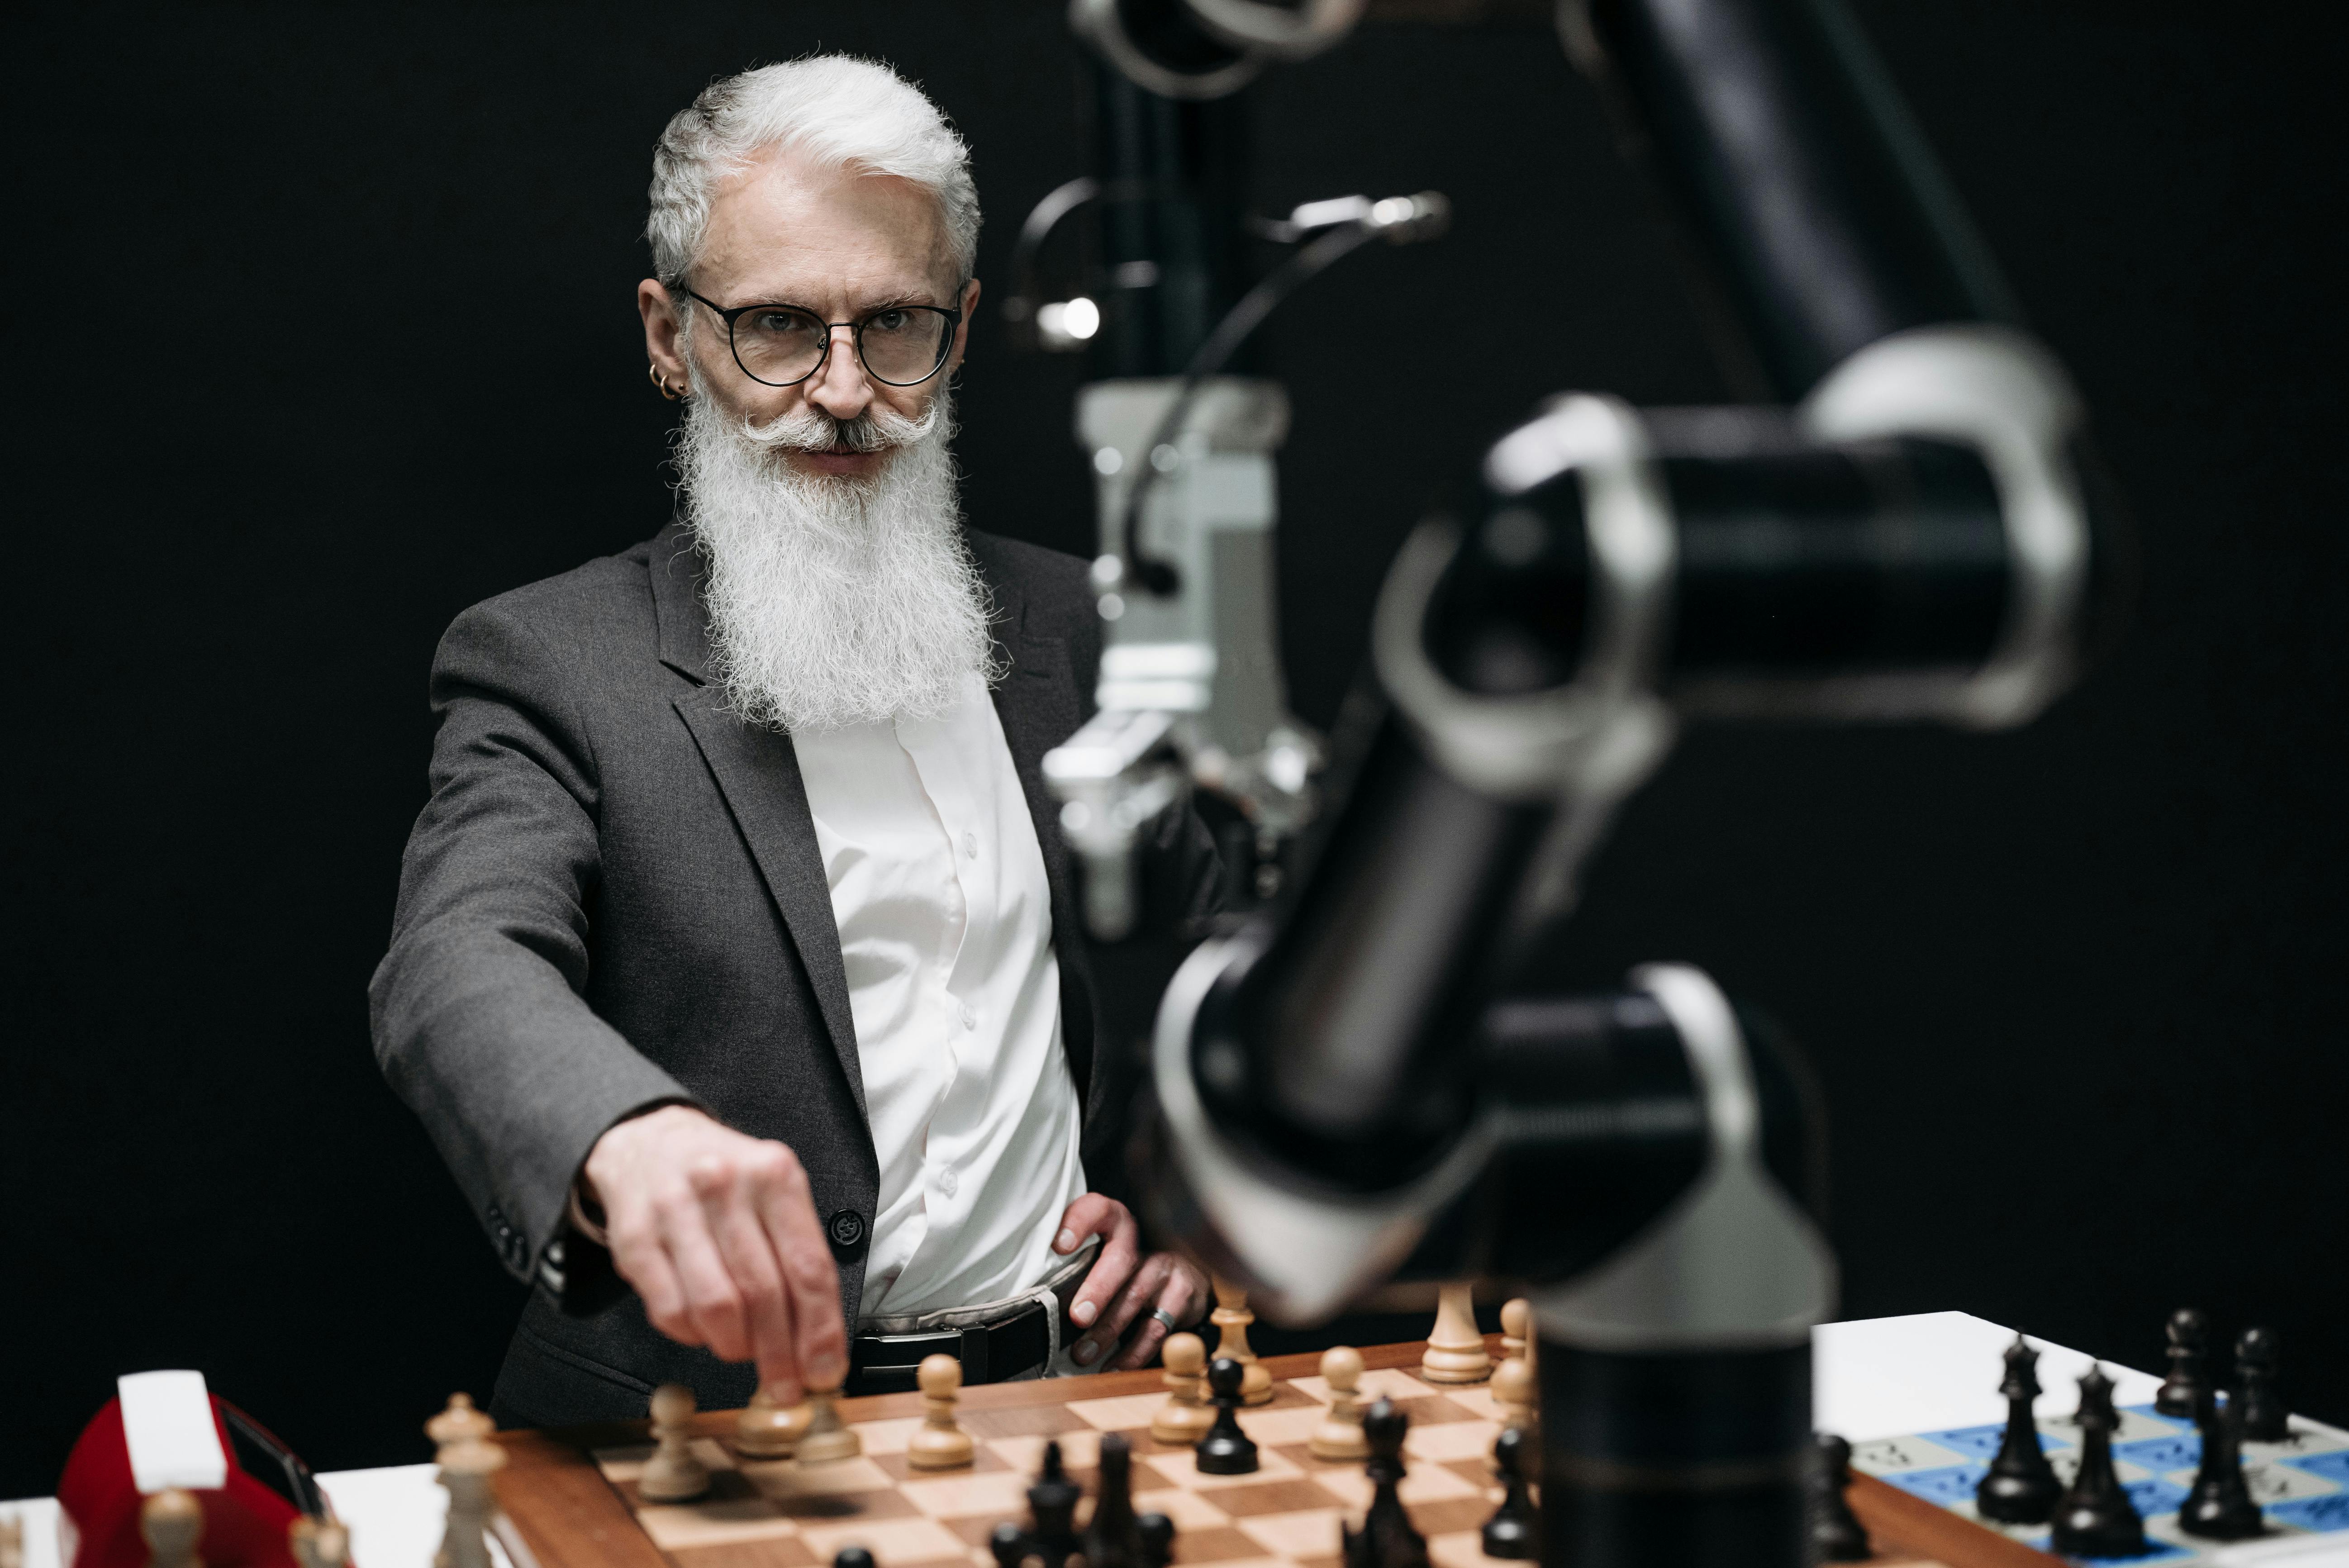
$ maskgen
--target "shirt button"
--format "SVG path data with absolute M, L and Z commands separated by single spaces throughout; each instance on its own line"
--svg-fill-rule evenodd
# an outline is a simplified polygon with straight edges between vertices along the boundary
M 962 843 L 965 853 L 968 858 L 975 860 L 978 854 L 978 845 L 975 832 L 967 831 L 963 836 Z
M 967 1029 L 975 1029 L 978 1020 L 976 1009 L 968 1004 L 961 1008 L 960 1017 L 963 1026 Z
M 939 1178 L 940 1188 L 944 1194 L 950 1198 L 956 1194 L 958 1184 L 957 1177 L 951 1168 L 942 1171 Z

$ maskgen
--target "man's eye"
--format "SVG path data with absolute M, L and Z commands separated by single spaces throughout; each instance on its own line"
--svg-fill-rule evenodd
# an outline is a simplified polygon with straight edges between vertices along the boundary
M 762 335 L 807 335 L 812 328 L 808 318 L 788 312 L 753 313 L 748 321 L 752 330 Z
M 900 309 L 892 309 L 878 313 L 868 321 L 869 327 L 886 333 L 901 332 L 911 325 L 911 312 Z

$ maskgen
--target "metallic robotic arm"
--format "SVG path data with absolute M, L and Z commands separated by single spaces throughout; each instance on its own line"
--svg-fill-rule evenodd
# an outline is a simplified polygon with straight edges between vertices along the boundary
M 1725 362 L 1758 400 L 1725 408 L 1637 410 L 1606 396 L 1565 395 L 1492 446 L 1467 517 L 1423 524 L 1391 571 L 1371 628 L 1377 713 L 1317 783 L 1318 743 L 1287 717 L 1270 650 L 1270 463 L 1286 407 L 1260 381 L 1195 399 L 1204 433 L 1161 465 L 1186 469 L 1149 542 L 1174 563 L 1171 583 L 1139 583 L 1121 493 L 1104 486 L 1102 716 L 1046 763 L 1092 880 L 1115 879 L 1117 841 L 1192 784 L 1226 790 L 1268 841 L 1311 825 L 1277 900 L 1186 959 L 1162 999 L 1151 1045 L 1154 1112 L 1137 1153 L 1151 1223 L 1250 1282 L 1273 1316 L 1325 1317 L 1386 1277 L 1490 1274 L 1532 1282 L 1543 1348 L 1545 1559 L 1552 1563 L 1794 1563 L 1803 1557 L 1799 1470 L 1808 1439 L 1808 1330 L 1833 1309 L 1836 1265 L 1816 1223 L 1817 1139 L 1798 1066 L 1697 970 L 1651 965 L 1611 996 L 1549 996 L 1522 969 L 1529 938 L 1571 908 L 1576 871 L 1690 719 L 1937 720 L 1986 729 L 2025 723 L 2066 688 L 2115 594 L 2109 508 L 2090 506 L 2079 405 L 2057 364 L 2013 324 L 1994 273 L 1855 29 L 1831 0 L 1568 0 L 1560 31 L 1679 208 Z M 1090 387 L 1081 424 L 1106 481 L 1130 469 L 1148 416 L 1116 419 L 1117 381 Z M 1183 5 L 1154 8 L 1162 46 Z

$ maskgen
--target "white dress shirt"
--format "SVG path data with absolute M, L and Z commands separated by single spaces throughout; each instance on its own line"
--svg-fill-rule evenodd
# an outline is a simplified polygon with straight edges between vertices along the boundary
M 942 717 L 870 724 L 793 737 L 841 940 L 870 1124 L 879 1161 L 879 1194 L 862 1297 L 864 1316 L 897 1315 L 999 1300 L 1036 1285 L 1063 1259 L 1050 1250 L 1063 1208 L 1086 1190 L 1079 1152 L 1080 1109 L 1061 1041 L 1059 979 L 1044 861 L 1009 749 L 985 684 L 974 674 L 956 707 Z

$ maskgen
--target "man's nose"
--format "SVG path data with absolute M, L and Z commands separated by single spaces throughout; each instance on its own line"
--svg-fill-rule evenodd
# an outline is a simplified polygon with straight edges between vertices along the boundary
M 833 326 L 830 350 L 819 370 L 805 385 L 807 400 L 834 418 L 844 420 L 854 419 L 866 411 L 874 398 L 873 390 L 859 356 L 853 327 L 843 325 Z

